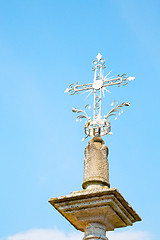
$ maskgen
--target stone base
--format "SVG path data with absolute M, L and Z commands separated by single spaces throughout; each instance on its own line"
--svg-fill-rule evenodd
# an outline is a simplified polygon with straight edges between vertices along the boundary
M 132 225 L 135 221 L 141 221 L 141 219 L 135 211 L 123 197 L 116 188 L 109 189 L 106 187 L 102 187 L 101 189 L 97 188 L 89 190 L 85 190 L 74 192 L 69 195 L 61 197 L 53 198 L 49 199 L 50 204 L 54 206 L 76 229 L 85 232 L 85 239 L 108 239 L 104 236 L 97 236 L 89 237 L 95 226 L 95 224 L 99 224 L 101 232 L 114 230 L 116 228 L 124 227 Z

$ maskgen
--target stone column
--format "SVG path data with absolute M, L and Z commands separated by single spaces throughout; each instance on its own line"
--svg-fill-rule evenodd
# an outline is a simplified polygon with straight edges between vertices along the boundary
M 88 145 L 86 146 L 85 150 L 84 169 L 84 180 L 82 186 L 85 189 L 100 188 L 104 186 L 110 187 L 109 180 L 109 171 L 108 158 L 107 160 L 108 154 L 108 149 L 101 137 L 94 137 L 94 138 L 90 140 Z
M 97 223 L 89 223 L 87 227 L 85 229 L 85 238 L 84 236 L 83 240 L 108 240 L 108 238 L 106 236 L 106 228 L 103 224 Z
M 104 186 L 110 187 L 109 180 L 109 171 L 108 158 L 107 160 L 108 154 L 108 149 L 101 137 L 93 137 L 95 138 L 91 139 L 85 149 L 84 170 L 84 180 L 82 186 L 84 189 L 89 190 L 94 190 L 100 188 L 100 189 Z M 106 233 L 106 226 L 101 223 L 97 222 L 96 223 L 96 218 L 94 222 L 89 222 L 85 229 L 85 235 L 83 239 L 84 240 L 107 240 Z

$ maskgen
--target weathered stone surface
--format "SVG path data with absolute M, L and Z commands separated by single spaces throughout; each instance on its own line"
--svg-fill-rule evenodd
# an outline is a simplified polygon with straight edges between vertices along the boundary
M 107 160 L 108 154 L 108 149 L 101 137 L 94 137 L 94 138 L 90 140 L 88 145 L 86 146 L 85 150 L 84 169 L 84 180 L 82 186 L 85 189 L 91 188 L 97 186 L 110 186 L 109 181 L 109 173 L 108 158 Z
M 84 236 L 83 240 L 88 240 L 90 239 L 95 240 L 99 239 L 104 240 L 109 240 L 107 239 L 109 238 L 105 237 L 106 232 L 106 228 L 103 224 L 97 223 L 93 223 L 95 222 L 91 223 L 90 223 L 86 226 L 85 231 L 85 238 Z
M 132 207 L 128 203 L 119 192 L 116 188 L 107 189 L 109 188 L 104 187 L 100 190 L 85 190 L 73 192 L 69 195 L 62 197 L 52 198 L 48 201 L 73 225 L 77 229 L 81 231 L 85 232 L 88 225 L 92 223 L 102 224 L 106 229 L 106 231 L 110 231 L 116 228 L 124 227 L 132 225 L 135 221 L 140 221 L 141 219 Z

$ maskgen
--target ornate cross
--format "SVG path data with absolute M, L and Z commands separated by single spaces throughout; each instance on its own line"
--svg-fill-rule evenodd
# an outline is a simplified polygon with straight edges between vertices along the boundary
M 129 106 L 130 104 L 129 102 L 123 103 L 119 105 L 115 100 L 111 105 L 115 102 L 116 104 L 106 116 L 102 119 L 101 113 L 101 109 L 102 93 L 104 94 L 104 90 L 108 92 L 109 92 L 106 87 L 116 85 L 119 87 L 121 85 L 125 85 L 130 81 L 134 80 L 136 78 L 134 77 L 129 77 L 128 78 L 126 74 L 119 75 L 115 78 L 107 78 L 110 73 L 110 71 L 104 78 L 103 73 L 103 69 L 106 68 L 105 64 L 105 60 L 99 52 L 96 58 L 98 58 L 92 62 L 93 67 L 91 68 L 94 72 L 94 78 L 93 83 L 85 84 L 80 85 L 79 83 L 75 84 L 70 84 L 68 88 L 64 91 L 67 92 L 71 95 L 77 94 L 80 92 L 85 91 L 89 91 L 88 97 L 93 91 L 94 95 L 93 121 L 90 116 L 89 118 L 86 112 L 86 108 L 90 108 L 90 106 L 88 103 L 85 107 L 84 110 L 80 110 L 76 108 L 73 108 L 72 111 L 78 113 L 77 120 L 76 118 L 77 121 L 83 119 L 81 118 L 86 118 L 87 120 L 85 124 L 85 131 L 86 137 L 81 140 L 83 140 L 89 136 L 93 137 L 96 136 L 103 136 L 107 134 L 111 134 L 111 124 L 109 118 L 110 117 L 114 115 L 116 120 L 117 118 L 117 113 L 120 115 L 123 111 L 121 108 L 124 106 Z

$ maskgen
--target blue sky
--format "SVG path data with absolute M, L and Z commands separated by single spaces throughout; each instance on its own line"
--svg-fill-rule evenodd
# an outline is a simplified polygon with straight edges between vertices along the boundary
M 129 231 L 134 240 L 138 239 L 132 235 L 140 232 L 143 240 L 158 240 L 160 235 L 159 224 L 160 179 L 159 174 L 160 165 L 159 156 L 159 123 L 160 119 L 159 106 L 160 73 L 159 69 L 160 43 L 160 18 L 159 14 L 160 4 L 159 0 L 133 0 L 123 0 L 79 1 L 29 0 L 25 1 L 15 0 L 0 0 L 0 107 L 1 111 L 0 126 L 0 157 L 1 161 L 0 174 L 1 201 L 0 208 L 0 240 L 19 240 L 17 234 L 40 230 L 49 231 L 58 231 L 63 234 L 56 240 L 71 240 L 72 236 L 67 238 L 65 234 L 73 234 L 77 231 L 57 212 L 47 202 L 49 198 L 68 194 L 72 191 L 81 189 L 81 184 L 83 180 L 83 169 L 84 149 L 88 141 L 79 141 L 84 137 L 83 123 L 76 123 L 75 116 L 71 111 L 72 107 L 82 107 L 87 103 L 83 101 L 86 95 L 72 96 L 63 93 L 69 84 L 75 82 L 84 83 L 93 82 L 93 73 L 91 69 L 91 63 L 99 51 L 106 60 L 106 74 L 112 69 L 112 76 L 125 73 L 136 76 L 135 81 L 122 88 L 110 87 L 111 94 L 106 93 L 103 102 L 103 114 L 107 113 L 110 108 L 110 103 L 115 99 L 120 103 L 124 101 L 131 101 L 131 106 L 124 110 L 124 114 L 116 120 L 112 119 L 112 136 L 105 136 L 104 140 L 109 149 L 110 179 L 111 187 L 116 187 L 144 220 L 131 227 L 114 232 Z M 92 102 L 92 95 L 87 101 Z M 30 237 L 36 240 L 40 237 Z M 140 239 L 140 235 L 136 235 Z

